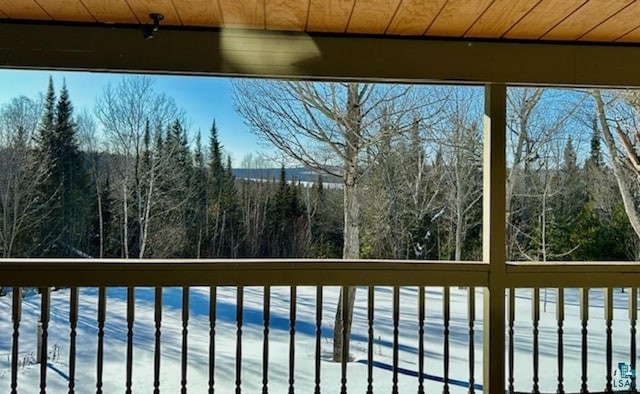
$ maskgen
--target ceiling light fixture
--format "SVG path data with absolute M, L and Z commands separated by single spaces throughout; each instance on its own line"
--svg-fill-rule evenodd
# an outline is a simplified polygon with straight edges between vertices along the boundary
M 149 16 L 154 23 L 151 25 L 143 25 L 142 28 L 144 39 L 147 40 L 154 38 L 154 33 L 158 31 L 159 27 L 160 21 L 164 19 L 164 15 L 159 13 L 150 13 Z

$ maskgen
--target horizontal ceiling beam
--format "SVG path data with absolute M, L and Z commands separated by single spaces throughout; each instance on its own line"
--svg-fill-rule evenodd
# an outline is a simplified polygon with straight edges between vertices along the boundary
M 0 25 L 0 68 L 18 68 L 126 72 L 297 78 L 429 82 L 533 84 L 542 85 L 593 86 L 627 87 L 640 86 L 640 46 L 484 41 L 443 40 L 388 37 L 329 35 L 253 30 L 208 30 L 160 28 L 153 39 L 145 40 L 141 29 L 135 26 L 84 25 L 23 23 L 2 21 Z

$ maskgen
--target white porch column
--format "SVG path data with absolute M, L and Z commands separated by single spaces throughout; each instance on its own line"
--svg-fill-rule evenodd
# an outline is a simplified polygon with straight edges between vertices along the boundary
M 489 264 L 489 287 L 485 289 L 484 299 L 483 354 L 483 377 L 484 393 L 503 394 L 505 387 L 505 299 L 506 277 L 506 216 L 505 212 L 506 172 L 506 86 L 502 84 L 486 84 L 485 89 L 485 96 L 483 174 L 483 261 Z

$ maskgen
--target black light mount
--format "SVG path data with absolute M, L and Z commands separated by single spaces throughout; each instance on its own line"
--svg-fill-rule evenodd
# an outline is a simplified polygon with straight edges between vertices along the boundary
M 164 15 L 159 13 L 150 13 L 149 16 L 153 23 L 152 25 L 142 25 L 142 29 L 145 40 L 149 40 L 154 37 L 154 33 L 159 30 L 160 21 L 164 19 Z
M 158 31 L 160 22 L 161 21 L 164 19 L 164 15 L 159 13 L 150 13 L 149 16 L 152 19 L 153 23 L 153 31 L 156 32 Z

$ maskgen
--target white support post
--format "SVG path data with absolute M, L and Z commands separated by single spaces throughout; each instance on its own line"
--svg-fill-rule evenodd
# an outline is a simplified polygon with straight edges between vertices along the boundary
M 485 97 L 483 175 L 483 261 L 489 265 L 489 285 L 485 290 L 484 298 L 483 343 L 483 393 L 504 394 L 505 384 L 505 301 L 506 279 L 506 216 L 505 210 L 506 172 L 506 86 L 502 84 L 487 84 L 485 88 Z

